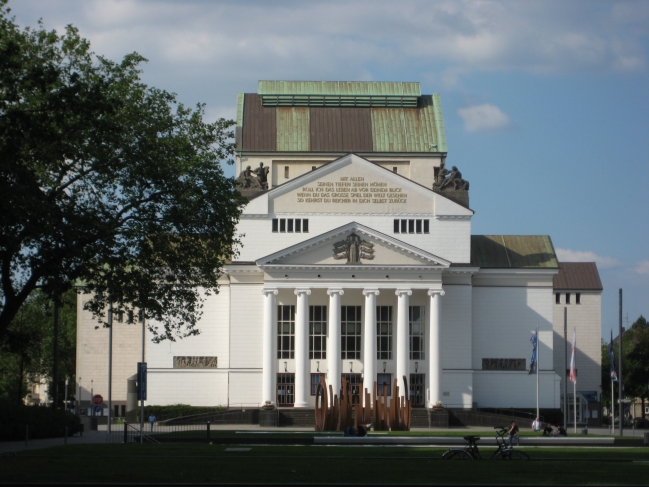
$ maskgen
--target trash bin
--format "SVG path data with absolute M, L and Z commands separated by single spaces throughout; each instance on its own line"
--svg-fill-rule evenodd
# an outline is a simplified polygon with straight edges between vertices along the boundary
M 586 435 L 588 434 L 588 430 L 587 428 L 583 428 L 581 431 L 581 434 Z

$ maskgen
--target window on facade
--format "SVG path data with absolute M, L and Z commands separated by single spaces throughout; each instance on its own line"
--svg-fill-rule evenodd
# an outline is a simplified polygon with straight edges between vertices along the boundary
M 383 395 L 385 390 L 388 396 L 391 396 L 391 373 L 378 373 L 377 376 L 377 394 Z
M 566 293 L 566 304 L 570 304 L 570 293 Z
M 279 305 L 277 308 L 278 323 L 277 321 L 277 359 L 290 359 L 294 358 L 295 312 L 295 305 Z
M 317 395 L 317 392 L 318 384 L 322 383 L 324 386 L 324 374 L 322 373 L 312 373 L 311 376 L 311 395 L 313 396 Z
M 423 233 L 427 234 L 430 233 L 430 221 L 427 219 L 395 219 L 394 222 L 394 228 L 393 226 L 394 233 L 404 233 L 402 234 L 412 233 L 410 234 L 416 233 L 420 234 Z
M 285 166 L 284 169 L 284 175 L 285 179 L 288 179 L 289 177 L 289 166 Z
M 308 233 L 308 219 L 288 219 L 284 218 L 280 219 L 274 218 L 272 221 L 272 232 L 276 233 L 279 232 L 283 233 L 285 232 Z
M 316 166 L 312 166 L 312 171 L 316 169 Z
M 425 400 L 425 374 L 413 373 L 415 374 L 410 374 L 410 380 L 409 384 L 410 392 L 410 400 L 413 407 L 420 407 L 424 406 Z
M 341 306 L 341 359 L 361 359 L 361 329 L 362 323 L 361 306 Z
M 294 404 L 295 373 L 277 373 L 277 396 L 276 401 L 279 406 L 290 406 Z
M 127 323 L 130 324 L 136 323 L 137 319 L 136 321 L 135 315 L 133 310 L 128 310 L 127 313 Z
M 117 323 L 123 323 L 124 319 L 124 312 L 122 311 L 118 311 L 114 313 L 114 319 L 115 319 Z
M 344 379 L 347 381 L 347 393 L 351 394 L 352 400 L 352 404 L 360 404 L 360 393 L 362 386 L 362 375 L 357 373 L 350 373 L 348 374 L 341 374 L 341 379 Z M 342 386 L 342 380 L 341 381 L 341 388 Z
M 425 306 L 409 306 L 409 330 L 410 352 L 410 360 L 425 360 L 425 323 L 424 316 Z
M 577 304 L 581 304 L 581 293 L 576 293 L 575 296 L 575 303 Z
M 376 306 L 377 322 L 377 359 L 388 360 L 392 360 L 392 329 L 393 325 L 392 316 L 392 306 Z
M 397 173 L 398 172 L 398 168 L 397 167 L 393 167 L 393 173 Z
M 555 304 L 560 304 L 561 301 L 560 300 L 561 293 L 555 293 Z
M 309 349 L 310 359 L 326 359 L 327 314 L 327 306 L 309 306 Z

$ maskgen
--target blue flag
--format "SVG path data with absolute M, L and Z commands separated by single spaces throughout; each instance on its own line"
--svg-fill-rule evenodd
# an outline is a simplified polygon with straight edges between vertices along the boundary
M 610 371 L 611 381 L 618 381 L 618 378 L 617 373 L 615 367 L 615 362 L 614 347 L 613 343 L 612 330 L 611 331 L 611 338 L 609 347 L 610 367 Z
M 529 370 L 528 375 L 535 374 L 537 373 L 537 351 L 538 333 L 538 329 L 532 336 L 530 340 L 533 346 L 532 356 L 530 362 L 530 366 Z

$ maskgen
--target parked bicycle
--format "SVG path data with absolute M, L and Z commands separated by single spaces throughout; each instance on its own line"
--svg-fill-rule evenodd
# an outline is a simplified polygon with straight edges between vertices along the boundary
M 497 448 L 488 459 L 491 460 L 530 460 L 529 455 L 522 451 L 516 450 L 511 446 L 507 446 L 506 441 L 507 428 L 499 427 L 494 427 L 496 430 L 496 438 Z M 469 444 L 463 448 L 452 448 L 443 454 L 442 459 L 451 460 L 478 460 L 482 459 L 477 443 L 481 438 L 476 436 L 465 436 L 464 438 Z

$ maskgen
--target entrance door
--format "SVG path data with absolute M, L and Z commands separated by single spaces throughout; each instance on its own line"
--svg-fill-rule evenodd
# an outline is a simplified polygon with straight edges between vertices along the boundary
M 277 397 L 276 401 L 278 406 L 287 407 L 292 407 L 294 404 L 295 373 L 277 373 Z
M 425 374 L 410 374 L 410 399 L 412 407 L 425 407 Z

